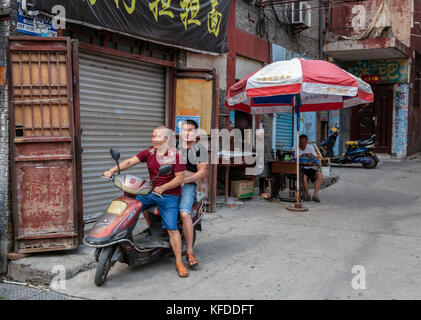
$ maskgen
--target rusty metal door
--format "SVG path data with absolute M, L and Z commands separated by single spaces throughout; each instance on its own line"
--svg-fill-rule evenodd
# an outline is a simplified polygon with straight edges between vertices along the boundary
M 78 224 L 76 187 L 74 109 L 72 75 L 72 44 L 70 38 L 10 37 L 7 42 L 8 56 L 9 104 L 13 207 L 15 244 L 15 252 L 23 253 L 71 249 L 78 247 Z

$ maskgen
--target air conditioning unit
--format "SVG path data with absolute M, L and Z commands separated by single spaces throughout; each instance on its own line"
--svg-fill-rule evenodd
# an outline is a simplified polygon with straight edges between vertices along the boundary
M 306 28 L 310 28 L 311 26 L 311 5 L 305 2 L 301 1 L 299 2 L 292 2 L 291 19 L 291 24 L 298 27 L 303 29 Z

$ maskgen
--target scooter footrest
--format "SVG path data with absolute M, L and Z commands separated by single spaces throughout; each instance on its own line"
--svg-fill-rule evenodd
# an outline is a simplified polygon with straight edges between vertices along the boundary
M 134 244 L 135 242 L 135 245 L 141 248 L 149 249 L 150 248 L 170 248 L 170 243 L 167 241 L 162 240 L 154 239 L 149 236 L 145 236 L 147 237 L 142 237 L 135 239 Z

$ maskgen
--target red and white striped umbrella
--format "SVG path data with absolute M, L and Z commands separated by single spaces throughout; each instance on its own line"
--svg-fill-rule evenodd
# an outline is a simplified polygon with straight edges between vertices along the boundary
M 225 105 L 226 107 L 246 112 L 252 114 L 257 114 L 287 112 L 292 112 L 296 96 L 300 93 L 301 101 L 300 112 L 335 110 L 372 102 L 374 98 L 371 86 L 359 78 L 331 63 L 320 60 L 307 60 L 299 58 L 295 58 L 287 61 L 280 61 L 269 64 L 244 78 L 229 88 Z

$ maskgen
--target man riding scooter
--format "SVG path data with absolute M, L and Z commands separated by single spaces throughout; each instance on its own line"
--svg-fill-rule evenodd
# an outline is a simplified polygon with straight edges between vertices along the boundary
M 154 191 L 147 195 L 137 195 L 136 199 L 143 203 L 142 210 L 146 210 L 155 205 L 157 206 L 161 216 L 162 222 L 162 228 L 168 231 L 171 246 L 176 258 L 176 268 L 180 277 L 187 277 L 189 272 L 182 261 L 182 243 L 177 224 L 179 201 L 181 193 L 181 185 L 184 181 L 184 172 L 186 168 L 183 157 L 176 149 L 170 146 L 171 131 L 163 125 L 154 129 L 152 133 L 152 140 L 153 146 L 142 151 L 135 156 L 125 160 L 120 165 L 120 170 L 126 170 L 141 162 L 146 162 L 151 180 L 158 175 L 159 168 L 163 165 L 173 165 L 173 171 L 169 175 L 161 176 L 154 180 L 153 185 Z M 118 171 L 118 167 L 116 166 L 103 173 L 105 177 L 110 178 Z
M 177 149 L 183 154 L 186 165 L 186 170 L 184 176 L 184 181 L 182 187 L 182 194 L 180 199 L 179 208 L 180 215 L 182 220 L 183 234 L 186 241 L 186 258 L 189 266 L 194 267 L 198 265 L 198 261 L 193 252 L 193 233 L 192 210 L 198 182 L 206 176 L 208 167 L 207 160 L 208 153 L 204 146 L 197 142 L 196 143 L 197 136 L 198 124 L 192 120 L 187 120 L 182 123 L 180 138 L 179 142 L 177 144 Z

